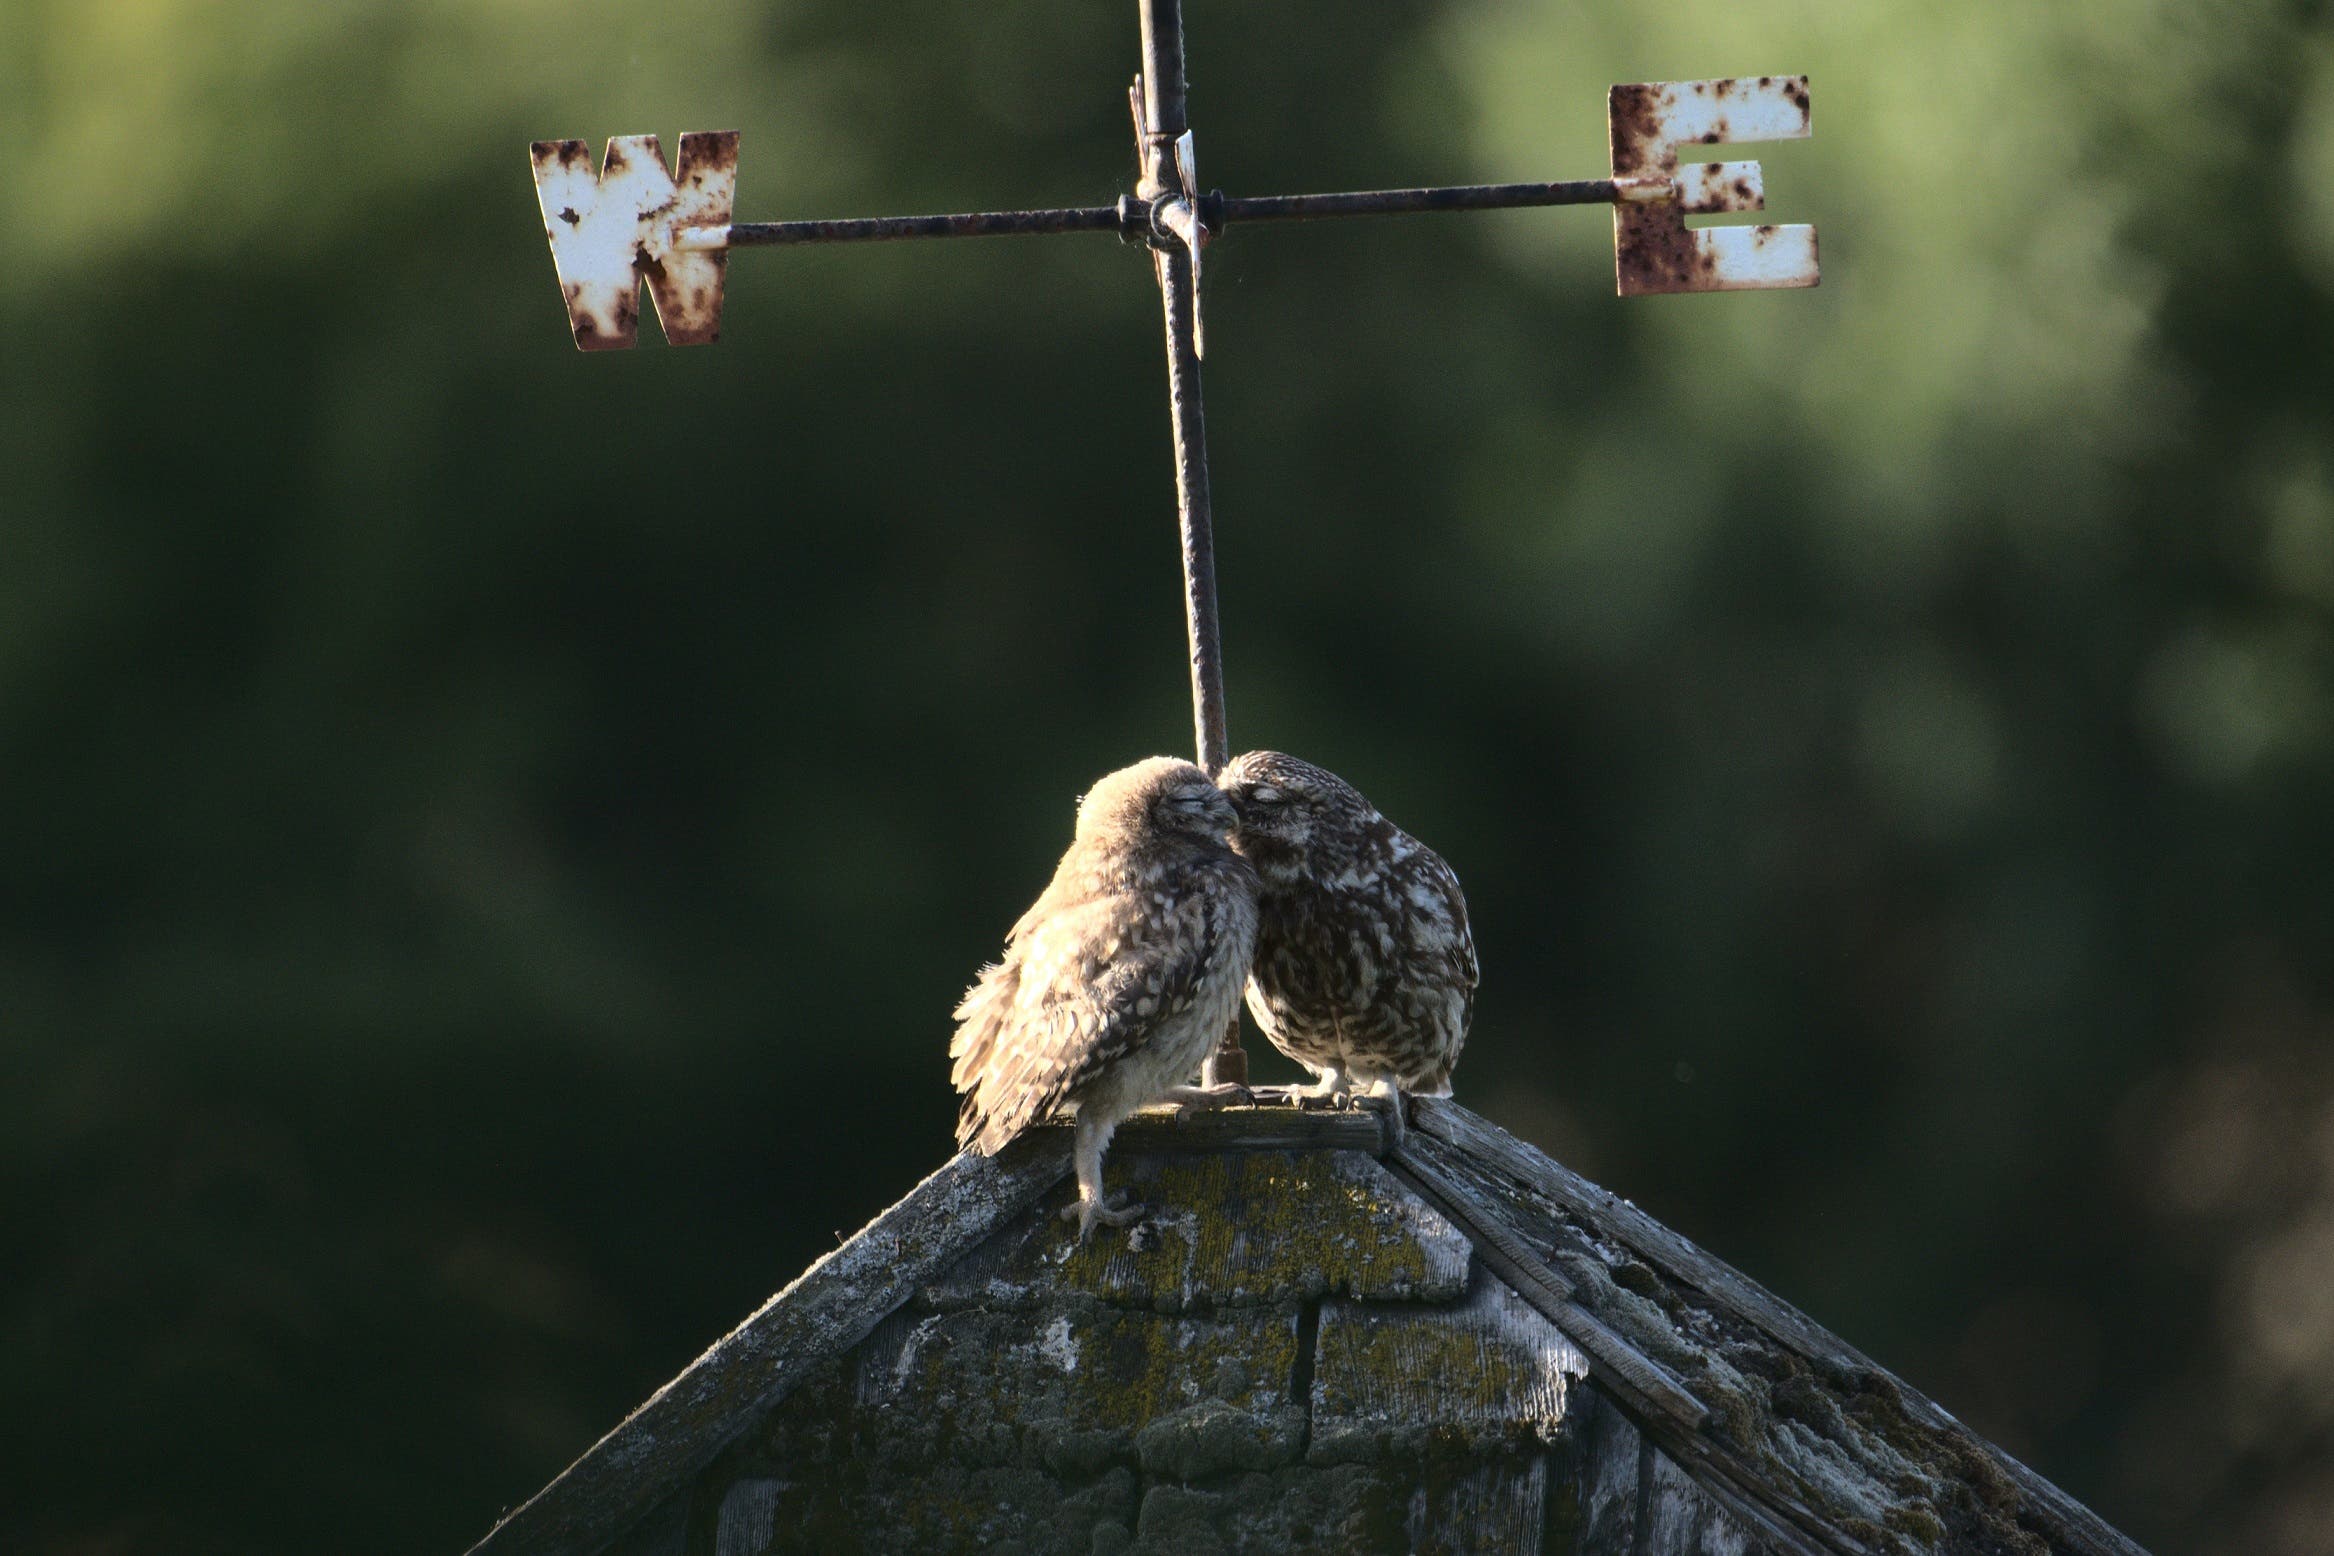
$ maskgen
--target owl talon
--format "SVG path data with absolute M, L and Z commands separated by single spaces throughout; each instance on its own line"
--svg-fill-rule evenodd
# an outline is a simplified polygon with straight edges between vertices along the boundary
M 1080 1199 L 1063 1208 L 1060 1214 L 1063 1220 L 1074 1220 L 1078 1222 L 1077 1242 L 1082 1245 L 1089 1239 L 1097 1223 L 1115 1228 L 1128 1226 L 1141 1218 L 1144 1207 L 1123 1193 L 1109 1203 Z
M 1233 1106 L 1256 1107 L 1259 1093 L 1244 1084 L 1227 1082 L 1209 1086 L 1181 1086 L 1170 1088 L 1164 1095 L 1164 1100 L 1177 1104 L 1177 1120 L 1181 1122 L 1200 1112 L 1214 1111 Z
M 1334 1072 L 1309 1086 L 1284 1086 L 1257 1088 L 1258 1098 L 1304 1110 L 1338 1109 L 1347 1105 L 1349 1083 L 1341 1072 Z

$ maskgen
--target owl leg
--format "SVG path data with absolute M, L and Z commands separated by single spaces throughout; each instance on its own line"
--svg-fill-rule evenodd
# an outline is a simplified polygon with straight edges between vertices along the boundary
M 1141 1216 L 1141 1206 L 1129 1203 L 1114 1207 L 1107 1205 L 1103 1194 L 1102 1169 L 1105 1150 L 1119 1120 L 1080 1107 L 1075 1126 L 1074 1160 L 1079 1190 L 1078 1199 L 1061 1212 L 1064 1219 L 1077 1219 L 1079 1243 L 1086 1241 L 1097 1222 L 1115 1227 L 1128 1225 Z

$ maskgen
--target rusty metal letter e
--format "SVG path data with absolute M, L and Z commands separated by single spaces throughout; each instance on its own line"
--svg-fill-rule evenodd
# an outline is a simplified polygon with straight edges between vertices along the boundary
M 1681 149 L 1731 143 L 1804 138 L 1810 133 L 1810 92 L 1805 76 L 1763 76 L 1679 82 L 1613 85 L 1609 92 L 1610 165 L 1623 196 L 1614 206 L 1617 289 L 1622 296 L 1816 286 L 1820 277 L 1815 228 L 1805 225 L 1685 227 L 1685 215 L 1763 210 L 1765 185 L 1757 162 L 1707 162 L 1681 156 Z

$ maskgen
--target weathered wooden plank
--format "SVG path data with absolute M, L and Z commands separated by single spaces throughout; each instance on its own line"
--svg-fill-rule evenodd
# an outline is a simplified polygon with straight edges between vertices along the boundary
M 1499 1210 L 1457 1182 L 1432 1159 L 1433 1147 L 1405 1146 L 1387 1160 L 1388 1169 L 1412 1184 L 1469 1232 L 1484 1263 L 1561 1328 L 1588 1356 L 1597 1386 L 1651 1438 L 1692 1468 L 1716 1498 L 1792 1556 L 1868 1556 L 1865 1545 L 1835 1530 L 1781 1487 L 1768 1485 L 1749 1467 L 1698 1431 L 1708 1409 L 1670 1373 L 1573 1300 L 1571 1283 L 1518 1239 Z
M 1585 1179 L 1467 1109 L 1444 1099 L 1420 1098 L 1413 1105 L 1413 1123 L 1420 1132 L 1532 1188 L 1666 1276 L 1697 1291 L 1821 1368 L 1862 1370 L 1886 1378 L 1900 1396 L 1908 1416 L 1932 1431 L 1947 1433 L 1989 1456 L 2028 1502 L 2031 1514 L 2048 1528 L 2053 1543 L 2079 1556 L 2146 1556 L 2145 1550 L 2042 1476 L 1973 1433 L 1948 1412 L 1762 1286 L 1675 1233 L 1626 1200 Z M 1677 1456 L 1693 1469 L 1691 1448 Z
M 1579 1549 L 1584 1551 L 1633 1553 L 1638 1551 L 1637 1526 L 1642 1514 L 1640 1485 L 1651 1470 L 1653 1451 L 1628 1416 L 1609 1400 L 1592 1393 L 1576 1409 L 1575 1422 L 1580 1435 L 1575 1470 Z
M 1413 1556 L 1477 1556 L 1491 1552 L 1526 1552 L 1535 1546 L 1544 1523 L 1547 1470 L 1545 1456 L 1535 1456 L 1519 1467 L 1494 1460 L 1447 1484 L 1418 1486 L 1404 1526 Z
M 857 1345 L 929 1275 L 1038 1202 L 1070 1172 L 1067 1130 L 1036 1130 L 992 1160 L 960 1154 L 841 1247 L 822 1258 L 626 1418 L 532 1499 L 503 1520 L 472 1551 L 472 1556 L 572 1556 L 598 1551 L 684 1482 L 807 1374 Z
M 1419 1098 L 1413 1108 L 1415 1127 L 1448 1145 L 1531 1186 L 1672 1276 L 1718 1299 L 1809 1356 L 1834 1354 L 1846 1348 L 1834 1337 L 1772 1293 L 1665 1226 L 1629 1202 L 1582 1177 L 1478 1115 L 1446 1099 Z
M 651 1398 L 526 1504 L 503 1519 L 473 1550 L 473 1556 L 523 1556 L 598 1550 L 705 1463 L 806 1373 L 862 1340 L 922 1282 L 1042 1198 L 1067 1175 L 1070 1125 L 1064 1120 L 1034 1128 L 994 1161 L 960 1156 L 776 1296 Z M 1201 1111 L 1149 1108 L 1123 1125 L 1114 1149 L 1125 1151 L 1352 1150 L 1377 1155 L 1385 1149 L 1384 1127 L 1375 1114 L 1268 1107 Z
M 1290 1106 L 1238 1106 L 1209 1110 L 1182 1110 L 1168 1104 L 1142 1109 L 1123 1124 L 1113 1139 L 1112 1155 L 1127 1151 L 1150 1153 L 1185 1151 L 1346 1150 L 1384 1155 L 1386 1133 L 1381 1114 L 1368 1110 L 1303 1109 Z M 1034 1134 L 1070 1133 L 1068 1118 L 1038 1126 Z
M 685 1489 L 671 1496 L 638 1520 L 606 1550 L 606 1556 L 685 1556 L 688 1530 L 690 1502 L 689 1492 Z
M 1163 1311 L 1296 1302 L 1331 1294 L 1422 1302 L 1456 1301 L 1467 1291 L 1472 1246 L 1465 1233 L 1361 1151 L 1280 1151 L 1150 1152 L 1140 1134 L 1113 1148 L 1108 1174 L 1112 1191 L 1130 1190 L 1144 1215 L 1128 1232 L 1075 1244 L 1075 1231 L 1052 1217 L 1026 1217 L 1005 1228 L 919 1289 L 916 1300 L 929 1308 L 1030 1305 L 1063 1290 Z
M 1464 1303 L 1446 1307 L 1331 1299 L 1321 1305 L 1311 1398 L 1311 1461 L 1325 1464 L 1385 1457 L 1415 1458 L 1425 1436 L 1479 1450 L 1503 1446 L 1529 1450 L 1556 1440 L 1575 1382 L 1588 1374 L 1588 1361 L 1562 1331 L 1505 1284 L 1484 1274 Z
M 1648 1481 L 1642 1498 L 1648 1525 L 1643 1550 L 1646 1556 L 1746 1556 L 1752 1544 L 1751 1526 L 1737 1519 L 1667 1455 L 1656 1451 L 1647 1456 Z
M 744 1479 L 728 1487 L 721 1499 L 716 1517 L 714 1556 L 764 1556 L 776 1532 L 777 1511 L 787 1485 L 776 1478 Z
M 1693 1430 L 1709 1415 L 1707 1409 L 1682 1383 L 1575 1302 L 1570 1282 L 1512 1236 L 1497 1211 L 1450 1178 L 1420 1153 L 1403 1149 L 1387 1160 L 1387 1168 L 1468 1232 L 1485 1264 L 1560 1327 L 1588 1357 L 1593 1373 L 1607 1390 L 1625 1397 L 1642 1410 L 1674 1420 L 1684 1429 Z

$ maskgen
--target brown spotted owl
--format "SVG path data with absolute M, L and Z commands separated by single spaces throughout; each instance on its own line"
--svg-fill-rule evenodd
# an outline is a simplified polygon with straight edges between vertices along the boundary
M 1274 751 L 1254 751 L 1233 759 L 1220 778 L 1238 816 L 1233 847 L 1254 865 L 1261 882 L 1257 946 L 1246 994 L 1248 1008 L 1274 1047 L 1315 1073 L 1318 1084 L 1294 1093 L 1299 1100 L 1336 1101 L 1352 1093 L 1445 1095 L 1469 1026 L 1478 969 L 1460 882 L 1441 857 L 1391 822 L 1350 785 L 1320 767 Z
M 1137 1211 L 1105 1207 L 1101 1177 L 1103 1155 L 1115 1127 L 1137 1108 L 1154 1100 L 1217 1100 L 1185 1085 L 1235 1015 L 1251 957 L 1257 919 L 1255 872 L 1226 843 L 1236 817 L 1228 800 L 1201 767 L 1160 756 L 1099 779 L 1079 804 L 1074 840 L 1044 892 L 1011 930 L 1002 960 L 984 969 L 956 1011 L 952 1080 L 963 1096 L 958 1133 L 959 1145 L 987 1155 L 1067 1102 L 1075 1108 L 1076 1215 L 1082 1240 L 1097 1221 L 1123 1226 Z

